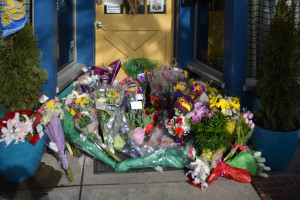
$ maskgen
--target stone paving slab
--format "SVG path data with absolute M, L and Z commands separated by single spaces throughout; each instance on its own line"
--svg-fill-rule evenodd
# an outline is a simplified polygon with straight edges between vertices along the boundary
M 116 199 L 123 200 L 141 200 L 139 199 L 148 200 L 158 199 L 171 200 L 181 200 L 185 199 L 194 200 L 204 199 L 215 200 L 238 200 L 243 199 L 252 200 L 256 200 L 260 199 L 257 193 L 254 189 L 251 184 L 246 184 L 238 183 L 234 181 L 230 180 L 223 179 L 216 181 L 210 186 L 202 191 L 198 188 L 192 186 L 185 182 L 175 182 L 159 183 L 137 184 L 104 185 L 83 186 L 81 195 L 81 199 L 90 200 L 98 199 L 99 200 L 112 200 Z
M 0 199 L 3 200 L 55 200 L 77 200 L 79 199 L 80 191 L 80 186 L 74 186 L 70 187 L 61 187 L 57 188 L 41 189 L 42 188 L 36 189 L 28 189 L 15 191 L 11 191 L 1 192 L 0 195 Z

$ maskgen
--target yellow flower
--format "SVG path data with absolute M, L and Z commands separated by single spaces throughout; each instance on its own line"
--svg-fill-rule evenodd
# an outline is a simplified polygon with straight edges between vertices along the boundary
M 49 108 L 57 108 L 57 106 L 56 106 L 54 101 L 50 101 L 46 103 L 46 107 Z
M 201 155 L 209 161 L 211 160 L 213 156 L 212 152 L 208 149 L 206 149 L 202 151 Z
M 188 71 L 186 70 L 184 70 L 184 76 L 186 77 L 190 76 L 188 74 Z
M 240 99 L 237 97 L 232 97 L 231 99 L 233 100 L 230 102 L 231 106 L 232 107 L 236 109 L 236 110 L 240 110 Z
M 90 103 L 89 102 L 89 101 L 85 99 L 83 100 L 82 100 L 80 104 L 83 105 Z
M 81 97 L 79 100 L 78 98 L 75 102 L 75 104 L 81 104 L 82 100 Z
M 18 11 L 16 9 L 11 9 L 9 12 L 11 13 L 9 14 L 13 14 L 12 15 L 16 13 Z
M 215 107 L 219 99 L 219 97 L 220 96 L 217 95 L 213 96 L 213 97 L 209 99 L 210 107 L 210 108 Z
M 182 83 L 177 83 L 177 84 L 174 88 L 175 91 L 178 90 L 184 91 L 186 88 Z
M 229 133 L 232 134 L 234 132 L 235 128 L 235 123 L 236 125 L 235 120 L 230 120 L 227 124 L 226 128 Z
M 71 113 L 74 117 L 76 115 L 76 111 L 72 109 L 71 112 Z
M 209 94 L 212 93 L 219 94 L 219 92 L 216 88 L 208 87 L 205 83 L 206 89 L 207 87 L 207 91 Z
M 230 106 L 229 102 L 224 99 L 220 99 L 220 101 L 216 104 L 217 106 L 218 107 L 222 109 L 230 109 Z
M 9 24 L 9 21 L 7 19 L 3 19 L 3 25 L 5 26 Z
M 238 103 L 240 102 L 236 103 L 232 101 L 230 103 L 231 107 L 232 107 L 239 111 L 240 109 L 240 103 Z

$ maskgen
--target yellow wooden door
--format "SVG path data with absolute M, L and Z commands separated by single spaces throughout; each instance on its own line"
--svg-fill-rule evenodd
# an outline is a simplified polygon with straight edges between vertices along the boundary
M 165 0 L 166 5 L 165 13 L 153 14 L 147 13 L 147 0 L 145 3 L 145 14 L 126 14 L 126 9 L 123 5 L 123 14 L 104 14 L 105 0 L 99 5 L 96 4 L 95 13 L 95 23 L 101 22 L 103 28 L 95 28 L 95 65 L 99 66 L 103 64 L 106 65 L 118 59 L 119 59 L 123 62 L 129 59 L 136 58 L 147 58 L 159 60 L 161 65 L 164 64 L 168 64 L 172 61 L 173 55 L 173 0 Z

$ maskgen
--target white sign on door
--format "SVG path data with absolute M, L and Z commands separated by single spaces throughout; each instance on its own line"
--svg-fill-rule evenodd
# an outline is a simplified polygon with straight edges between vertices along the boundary
M 123 1 L 124 0 L 107 0 L 106 2 L 105 0 L 106 12 L 108 14 L 120 14 L 121 12 Z

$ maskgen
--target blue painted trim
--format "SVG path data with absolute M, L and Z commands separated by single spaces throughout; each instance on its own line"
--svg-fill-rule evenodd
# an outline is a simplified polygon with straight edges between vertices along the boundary
M 88 67 L 94 65 L 94 20 L 95 16 L 94 11 L 95 1 L 89 1 L 77 0 L 76 10 L 77 14 L 77 22 L 76 20 L 77 26 L 77 58 L 78 62 L 86 64 Z
M 38 44 L 38 48 L 42 51 L 42 62 L 41 67 L 46 69 L 48 73 L 48 80 L 44 88 L 44 92 L 51 98 L 52 98 L 56 95 L 57 77 L 57 24 L 56 5 L 56 1 L 50 0 L 39 0 L 35 1 L 34 8 L 35 17 L 34 18 L 34 24 L 36 32 Z
M 179 0 L 179 7 L 178 28 L 178 66 L 182 68 L 184 67 L 184 63 L 188 61 L 190 61 L 194 59 L 194 41 L 195 21 L 195 5 L 190 5 L 184 6 L 181 4 L 181 0 Z
M 246 74 L 247 42 L 247 36 L 248 14 L 248 0 L 225 0 L 224 38 L 224 62 L 223 79 L 225 83 L 225 88 L 230 91 L 231 95 L 236 95 L 240 97 L 243 105 L 245 102 L 245 95 L 243 90 L 243 86 L 245 83 Z

